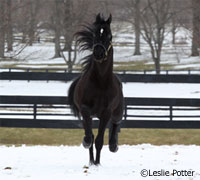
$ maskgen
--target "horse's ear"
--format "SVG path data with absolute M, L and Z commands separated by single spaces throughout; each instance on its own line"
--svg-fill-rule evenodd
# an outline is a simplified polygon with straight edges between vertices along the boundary
M 110 15 L 106 22 L 108 24 L 110 24 L 112 20 L 112 15 L 110 13 Z
M 100 23 L 101 21 L 101 16 L 99 12 L 98 15 L 96 17 L 96 22 L 94 23 Z

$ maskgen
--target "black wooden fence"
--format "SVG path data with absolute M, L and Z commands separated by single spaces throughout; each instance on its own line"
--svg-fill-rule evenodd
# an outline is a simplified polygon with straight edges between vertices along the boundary
M 29 96 L 0 96 L 0 127 L 15 127 L 38 128 L 82 128 L 82 124 L 81 120 L 75 119 L 70 112 L 67 100 L 67 97 Z M 124 116 L 122 121 L 121 128 L 200 128 L 200 99 L 186 99 L 164 98 L 125 98 L 125 105 Z M 93 126 L 95 129 L 98 125 L 98 120 L 93 120 Z
M 200 74 L 162 74 L 158 75 L 154 74 L 136 74 L 118 73 L 118 75 L 122 82 L 135 82 L 156 83 L 200 83 Z M 8 71 L 4 71 L 0 72 L 0 80 L 25 80 L 29 81 L 34 80 L 43 80 L 47 81 L 47 82 L 52 80 L 55 81 L 70 81 L 79 75 L 79 73 L 55 72 L 49 72 L 49 70 L 47 70 L 43 72 L 36 72 L 28 71 L 24 72 Z

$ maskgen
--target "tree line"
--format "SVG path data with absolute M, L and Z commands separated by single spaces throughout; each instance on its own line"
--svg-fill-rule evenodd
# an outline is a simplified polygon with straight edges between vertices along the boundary
M 5 52 L 14 51 L 16 46 L 15 37 L 20 34 L 20 44 L 23 44 L 21 52 L 25 46 L 32 46 L 35 42 L 40 41 L 40 32 L 50 32 L 53 37 L 55 48 L 54 57 L 63 57 L 68 66 L 68 70 L 71 71 L 76 59 L 76 44 L 74 43 L 73 34 L 80 28 L 80 24 L 92 21 L 95 15 L 100 12 L 106 15 L 113 14 L 114 21 L 119 24 L 124 21 L 132 25 L 135 38 L 135 49 L 132 55 L 141 55 L 140 44 L 141 37 L 146 41 L 151 51 L 151 55 L 155 65 L 155 69 L 158 74 L 160 73 L 160 63 L 163 43 L 167 35 L 171 32 L 172 38 L 172 44 L 176 44 L 176 34 L 179 27 L 183 27 L 191 31 L 192 36 L 191 39 L 191 56 L 199 56 L 200 50 L 200 0 L 123 0 L 125 1 L 117 0 L 14 0 L 0 0 L 0 59 L 5 58 Z M 67 56 L 62 53 L 67 51 Z

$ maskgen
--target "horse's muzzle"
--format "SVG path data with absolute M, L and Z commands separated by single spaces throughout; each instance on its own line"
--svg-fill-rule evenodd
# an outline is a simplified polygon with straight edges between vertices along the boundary
M 102 59 L 103 61 L 106 57 L 106 49 L 102 44 L 98 43 L 94 45 L 93 48 L 93 55 L 96 61 L 102 62 Z

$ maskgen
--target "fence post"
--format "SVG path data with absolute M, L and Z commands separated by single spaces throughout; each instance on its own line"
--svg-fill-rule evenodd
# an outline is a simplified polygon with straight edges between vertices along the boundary
M 34 104 L 33 109 L 33 119 L 36 120 L 37 116 L 37 104 Z
M 30 69 L 27 69 L 27 73 L 31 72 L 30 71 Z M 29 82 L 30 82 L 30 79 L 26 80 Z M 28 75 L 28 77 L 29 77 L 29 76 Z
M 124 105 L 125 109 L 124 114 L 124 120 L 127 120 L 127 104 L 125 102 Z
M 170 106 L 170 121 L 174 120 L 173 119 L 173 106 Z
M 46 73 L 50 72 L 48 71 L 50 70 L 46 69 Z M 49 80 L 47 77 L 47 82 L 48 84 Z

